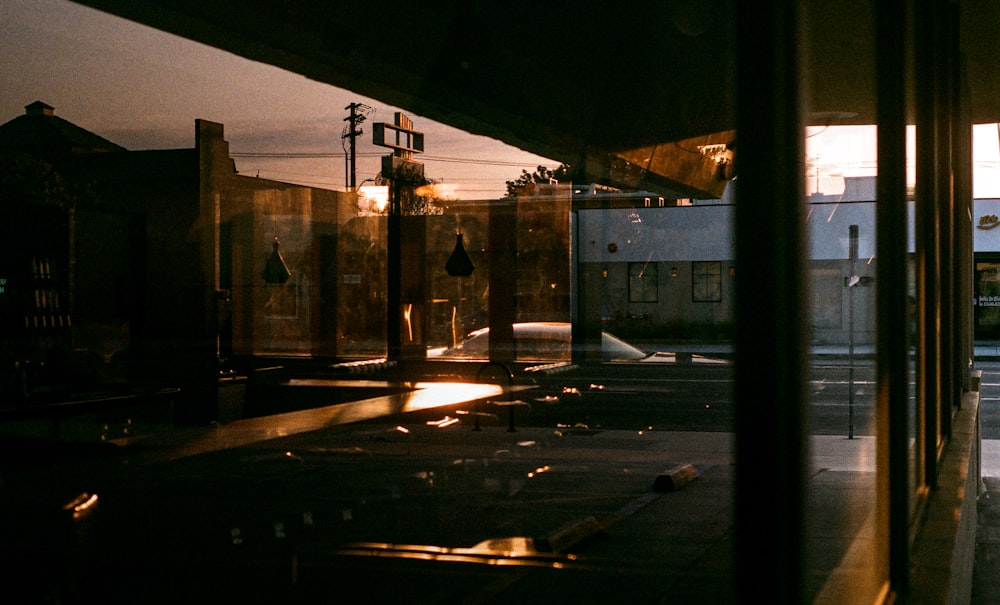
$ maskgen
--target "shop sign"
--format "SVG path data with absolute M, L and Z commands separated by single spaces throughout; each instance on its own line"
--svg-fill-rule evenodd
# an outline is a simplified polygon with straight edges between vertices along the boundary
M 987 230 L 995 228 L 1000 226 L 1000 218 L 995 214 L 990 214 L 988 215 L 984 215 L 980 217 L 979 222 L 977 226 L 978 229 Z

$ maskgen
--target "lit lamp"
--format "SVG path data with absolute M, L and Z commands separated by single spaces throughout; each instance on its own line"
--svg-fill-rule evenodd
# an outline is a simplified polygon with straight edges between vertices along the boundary
M 273 249 L 271 254 L 268 258 L 262 276 L 266 284 L 282 284 L 286 283 L 290 276 L 290 272 L 279 251 L 279 239 L 275 237 L 273 243 Z

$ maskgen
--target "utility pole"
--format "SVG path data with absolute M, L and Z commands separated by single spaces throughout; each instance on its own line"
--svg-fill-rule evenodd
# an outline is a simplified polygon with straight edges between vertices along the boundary
M 371 107 L 364 104 L 353 102 L 344 108 L 351 113 L 343 120 L 349 122 L 342 134 L 342 141 L 345 146 L 346 157 L 348 162 L 346 169 L 347 185 L 348 191 L 354 191 L 356 187 L 356 140 L 363 132 L 360 127 L 372 111 Z

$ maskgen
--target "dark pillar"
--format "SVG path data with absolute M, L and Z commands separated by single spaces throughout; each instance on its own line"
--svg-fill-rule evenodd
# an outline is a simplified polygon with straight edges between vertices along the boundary
M 427 271 L 426 216 L 419 215 L 401 217 L 400 266 L 400 331 L 401 355 L 404 359 L 421 360 L 426 358 L 426 332 L 428 324 L 427 283 L 426 275 Z
M 973 158 L 969 92 L 966 79 L 965 58 L 960 49 L 960 11 L 958 2 L 952 2 L 948 4 L 951 54 L 950 102 L 953 190 L 952 221 L 954 266 L 953 277 L 953 314 L 951 330 L 954 336 L 950 365 L 954 380 L 955 405 L 961 404 L 962 393 L 971 389 L 970 364 L 974 357 L 972 334 L 973 259 L 972 223 L 973 203 L 972 190 Z
M 955 284 L 956 254 L 954 175 L 953 141 L 956 125 L 953 119 L 954 61 L 957 51 L 953 44 L 957 30 L 953 30 L 951 23 L 953 19 L 957 19 L 957 4 L 947 1 L 940 4 L 940 22 L 938 27 L 939 45 L 938 62 L 939 70 L 936 86 L 936 118 L 937 176 L 936 181 L 940 227 L 939 262 L 941 319 L 939 355 L 941 381 L 940 432 L 942 439 L 950 438 L 952 409 L 961 399 L 954 368 L 956 330 L 954 329 L 957 305 Z
M 393 361 L 401 360 L 402 355 L 402 340 L 401 336 L 402 320 L 401 306 L 402 300 L 401 253 L 402 223 L 400 193 L 398 184 L 391 182 L 389 188 L 389 202 L 387 220 L 387 281 L 386 288 L 387 304 L 386 323 L 387 359 Z
M 915 200 L 915 237 L 918 327 L 917 346 L 917 402 L 921 413 L 918 439 L 922 442 L 922 463 L 924 483 L 933 489 L 936 485 L 937 465 L 937 451 L 940 440 L 941 364 L 941 337 L 940 233 L 941 225 L 937 183 L 939 163 L 945 160 L 937 155 L 940 150 L 936 143 L 938 132 L 938 91 L 940 84 L 940 27 L 941 9 L 939 0 L 921 0 L 916 3 L 915 24 L 916 151 L 917 157 Z
M 313 312 L 316 319 L 314 325 L 314 354 L 323 357 L 332 357 L 338 355 L 337 344 L 338 337 L 337 306 L 339 302 L 339 275 L 338 238 L 336 234 L 317 235 L 313 263 L 316 273 L 321 276 L 319 285 L 320 291 L 314 302 Z
M 805 467 L 808 457 L 805 439 L 806 377 L 806 284 L 803 265 L 806 254 L 804 227 L 804 138 L 800 87 L 801 27 L 800 4 L 794 3 L 737 3 L 737 93 L 738 181 L 735 230 L 736 238 L 736 380 L 735 593 L 738 600 L 750 603 L 790 604 L 803 602 Z M 762 486 L 761 473 L 767 468 L 767 487 Z
M 894 593 L 906 594 L 909 582 L 909 474 L 910 462 L 908 397 L 909 313 L 902 311 L 908 309 L 907 251 L 908 217 L 907 206 L 905 54 L 906 2 L 902 0 L 875 3 L 876 18 L 877 113 L 878 167 L 876 217 L 877 242 L 876 313 L 877 434 L 887 445 L 878 449 L 877 468 L 889 470 L 877 475 L 878 493 L 888 495 L 888 505 L 879 505 L 877 528 L 887 528 L 888 537 L 881 549 L 877 560 L 889 562 L 888 576 Z
M 423 347 L 425 294 L 426 290 L 424 264 L 426 234 L 423 217 L 402 215 L 403 195 L 411 195 L 414 188 L 423 181 L 423 165 L 398 155 L 382 157 L 382 174 L 390 179 L 387 224 L 387 315 L 386 324 L 387 358 L 394 361 L 406 358 L 424 359 L 426 353 Z
M 955 211 L 955 228 L 958 239 L 956 245 L 959 255 L 956 262 L 958 266 L 956 292 L 957 314 L 955 328 L 959 338 L 954 361 L 962 392 L 972 390 L 970 369 L 974 356 L 974 325 L 972 301 L 974 288 L 973 195 L 973 162 L 971 104 L 964 54 L 958 53 L 954 113 L 957 125 L 954 143 L 955 183 L 956 206 Z
M 516 358 L 513 336 L 513 324 L 516 319 L 516 202 L 503 201 L 490 204 L 488 245 L 489 249 L 489 300 L 488 319 L 490 328 L 489 355 L 491 361 L 510 362 Z
M 575 211 L 570 213 L 572 218 L 571 228 L 573 249 L 571 258 L 575 259 L 571 268 L 573 285 L 572 324 L 572 362 L 578 364 L 602 361 L 601 340 L 601 307 L 607 289 L 603 272 L 607 264 L 594 262 L 582 263 L 579 251 L 579 214 Z

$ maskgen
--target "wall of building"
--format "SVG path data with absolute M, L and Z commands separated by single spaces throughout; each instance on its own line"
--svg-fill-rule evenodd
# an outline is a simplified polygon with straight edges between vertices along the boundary
M 626 335 L 645 334 L 655 338 L 727 338 L 735 307 L 733 286 L 736 272 L 731 231 L 733 204 L 713 204 L 656 208 L 623 208 L 578 210 L 578 258 L 601 291 L 599 304 L 603 323 Z M 872 343 L 874 338 L 874 204 L 868 201 L 814 196 L 808 205 L 809 257 L 805 263 L 810 274 L 810 304 L 814 343 L 822 344 Z M 634 285 L 629 276 L 638 267 L 649 267 L 656 275 L 656 294 L 643 303 L 633 294 Z M 857 261 L 850 261 L 850 225 L 858 225 Z M 705 270 L 718 271 L 718 280 L 705 280 Z M 855 286 L 847 287 L 851 276 L 860 278 Z M 864 187 L 855 193 L 864 195 Z

